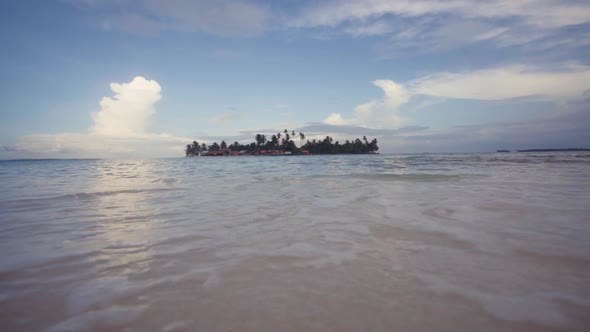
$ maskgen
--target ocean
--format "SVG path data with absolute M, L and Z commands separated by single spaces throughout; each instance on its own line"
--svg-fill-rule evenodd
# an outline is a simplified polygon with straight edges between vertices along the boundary
M 553 152 L 549 153 L 516 153 L 238 157 L 212 157 L 142 160 L 29 160 L 0 162 L 0 321 L 3 331 L 441 331 L 590 331 L 590 152 Z

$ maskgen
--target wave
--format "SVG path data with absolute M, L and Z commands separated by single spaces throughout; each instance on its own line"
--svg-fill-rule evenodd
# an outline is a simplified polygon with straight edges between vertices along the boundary
M 49 204 L 62 201 L 79 200 L 90 200 L 108 196 L 123 194 L 136 194 L 154 192 L 160 192 L 186 190 L 183 188 L 153 188 L 149 189 L 136 189 L 118 190 L 99 192 L 83 193 L 77 193 L 41 198 L 30 198 L 11 200 L 0 202 L 0 208 L 10 207 L 11 208 L 26 207 L 30 208 L 31 207 L 45 206 Z
M 590 259 L 587 257 L 578 256 L 574 255 L 568 255 L 550 254 L 538 252 L 536 251 L 518 248 L 511 250 L 513 254 L 520 256 L 547 266 L 548 265 L 554 265 L 562 267 L 590 267 Z
M 159 178 L 152 181 L 150 182 L 155 183 L 173 184 L 179 183 L 180 181 L 179 179 L 173 178 Z
M 357 179 L 377 181 L 397 181 L 420 182 L 431 182 L 454 181 L 465 179 L 487 177 L 483 175 L 467 174 L 432 174 L 434 173 L 424 174 L 373 174 L 353 173 L 351 174 L 341 176 L 344 177 Z

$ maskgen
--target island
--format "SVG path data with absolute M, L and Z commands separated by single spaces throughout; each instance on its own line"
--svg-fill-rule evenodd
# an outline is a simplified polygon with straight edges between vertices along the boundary
M 254 141 L 248 144 L 242 144 L 237 141 L 230 145 L 223 140 L 219 143 L 215 142 L 209 145 L 204 143 L 200 144 L 196 140 L 186 146 L 185 151 L 185 157 L 214 156 L 260 156 L 305 155 L 340 154 L 378 154 L 378 147 L 376 138 L 368 142 L 366 135 L 362 139 L 358 138 L 352 141 L 347 139 L 343 144 L 338 141 L 334 141 L 332 137 L 328 136 L 321 140 L 314 139 L 310 140 L 306 140 L 306 136 L 301 132 L 297 134 L 293 131 L 289 132 L 286 128 L 282 133 L 273 134 L 270 138 L 263 134 L 256 134 Z M 295 140 L 299 141 L 299 148 L 296 143 Z
M 563 148 L 559 149 L 549 148 L 547 149 L 531 149 L 521 150 L 517 150 L 517 152 L 581 152 L 590 151 L 590 149 L 586 148 Z

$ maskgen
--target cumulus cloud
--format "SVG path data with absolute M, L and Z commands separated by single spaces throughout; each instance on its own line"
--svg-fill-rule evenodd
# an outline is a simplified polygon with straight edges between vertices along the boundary
M 331 125 L 373 126 L 378 128 L 383 127 L 394 127 L 404 122 L 406 120 L 393 112 L 401 105 L 407 102 L 410 98 L 410 94 L 404 86 L 390 80 L 376 80 L 371 83 L 383 90 L 384 96 L 380 99 L 358 105 L 355 109 L 352 117 L 348 119 L 344 119 L 340 113 L 333 113 L 323 120 L 323 123 Z
M 143 135 L 147 128 L 149 119 L 155 112 L 155 103 L 161 99 L 161 86 L 155 81 L 146 79 L 138 76 L 134 78 L 131 82 L 122 84 L 112 83 L 110 85 L 111 90 L 115 93 L 115 97 L 104 97 L 100 102 L 101 110 L 91 115 L 95 123 L 90 130 L 93 133 L 110 136 L 121 136 L 126 137 L 139 135 Z
M 179 137 L 163 133 L 154 133 L 149 130 L 151 117 L 156 113 L 155 105 L 162 98 L 160 85 L 155 80 L 148 80 L 139 76 L 126 83 L 111 83 L 110 87 L 114 94 L 112 97 L 103 97 L 99 104 L 100 110 L 91 114 L 93 123 L 86 133 L 36 134 L 20 137 L 12 151 L 14 156 L 33 157 L 89 158 L 102 157 L 129 158 L 134 157 L 154 157 L 181 156 L 184 145 L 192 139 Z

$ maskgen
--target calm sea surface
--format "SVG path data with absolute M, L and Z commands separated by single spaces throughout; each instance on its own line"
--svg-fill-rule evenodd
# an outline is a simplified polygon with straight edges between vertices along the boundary
M 126 160 L 5 161 L 0 163 L 0 330 L 6 331 L 590 331 L 590 152 L 526 153 L 198 158 L 151 160 Z

